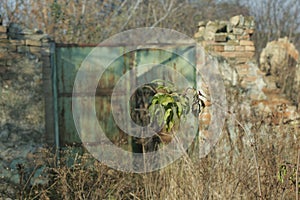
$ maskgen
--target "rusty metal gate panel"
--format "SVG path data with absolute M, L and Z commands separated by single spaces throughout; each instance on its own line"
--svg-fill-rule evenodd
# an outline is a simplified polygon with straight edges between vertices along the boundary
M 95 106 L 98 119 L 100 125 L 111 141 L 125 149 L 132 150 L 132 138 L 118 128 L 113 118 L 111 110 L 111 96 L 113 88 L 122 76 L 131 69 L 137 67 L 135 76 L 143 76 L 143 74 L 148 74 L 152 80 L 156 79 L 157 73 L 162 73 L 167 79 L 175 81 L 171 75 L 162 70 L 151 71 L 154 67 L 144 68 L 139 68 L 139 66 L 152 64 L 168 66 L 183 75 L 192 85 L 196 86 L 196 75 L 195 68 L 190 66 L 196 66 L 195 53 L 190 45 L 185 45 L 179 46 L 172 46 L 164 47 L 164 50 L 157 48 L 141 49 L 124 54 L 120 57 L 114 60 L 103 74 L 98 83 L 96 94 L 88 93 L 83 95 L 96 95 L 95 99 Z M 121 52 L 125 52 L 127 46 L 103 47 L 74 47 L 58 46 L 55 51 L 56 65 L 57 86 L 57 102 L 58 106 L 57 110 L 58 114 L 57 122 L 59 131 L 59 142 L 61 146 L 69 144 L 80 144 L 81 142 L 75 127 L 72 112 L 72 98 L 73 86 L 76 74 L 81 65 L 84 60 L 92 50 L 94 48 L 102 48 L 100 52 L 107 52 L 108 60 L 113 51 Z M 128 85 L 126 90 L 129 91 L 131 87 L 135 87 L 135 85 Z M 97 126 L 97 124 L 86 124 L 86 126 Z

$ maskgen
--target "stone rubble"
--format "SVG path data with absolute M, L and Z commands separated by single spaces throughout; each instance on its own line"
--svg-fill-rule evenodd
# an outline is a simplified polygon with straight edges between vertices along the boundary
M 285 39 L 281 39 L 268 43 L 267 47 L 264 49 L 260 58 L 260 64 L 257 64 L 254 58 L 255 51 L 255 47 L 251 37 L 254 32 L 255 23 L 253 18 L 239 15 L 233 17 L 228 21 L 213 21 L 206 22 L 202 21 L 198 23 L 199 30 L 194 36 L 197 41 L 203 46 L 207 54 L 218 58 L 220 71 L 223 75 L 224 83 L 226 87 L 227 100 L 229 104 L 228 109 L 229 113 L 235 113 L 239 112 L 243 117 L 243 119 L 250 119 L 254 116 L 260 116 L 264 118 L 270 118 L 269 123 L 275 125 L 283 123 L 299 123 L 299 113 L 294 102 L 300 102 L 300 86 L 300 75 L 299 54 L 295 47 Z M 209 113 L 209 106 L 200 117 L 200 129 L 208 138 L 207 128 L 211 120 L 211 116 Z M 278 88 L 279 83 L 283 85 L 287 88 L 293 88 L 292 92 L 284 94 L 284 90 L 281 92 Z M 264 68 L 272 68 L 270 77 Z M 282 80 L 293 80 L 288 84 L 283 84 Z M 234 70 L 227 71 L 229 64 Z M 291 94 L 298 95 L 294 98 Z M 238 84 L 235 83 L 238 78 Z M 249 127 L 252 127 L 250 121 Z M 278 72 L 283 76 L 279 76 Z

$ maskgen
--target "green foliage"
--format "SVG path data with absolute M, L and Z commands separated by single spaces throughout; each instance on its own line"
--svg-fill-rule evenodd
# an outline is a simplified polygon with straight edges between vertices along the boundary
M 163 130 L 169 133 L 174 129 L 175 125 L 179 126 L 180 120 L 184 116 L 188 113 L 190 108 L 189 103 L 189 98 L 184 95 L 179 93 L 176 90 L 175 86 L 171 83 L 160 80 L 157 80 L 152 83 L 155 83 L 155 89 L 157 92 L 153 97 L 151 101 L 151 106 L 150 104 L 149 110 L 151 122 L 156 120 L 159 125 L 163 124 Z M 163 113 L 163 117 L 158 117 L 162 115 Z
M 291 163 L 288 163 L 281 165 L 279 170 L 278 173 L 278 180 L 283 184 L 287 181 L 291 184 L 296 186 L 296 174 L 297 166 L 295 165 L 289 164 Z M 299 194 L 300 192 L 300 181 L 298 184 L 299 190 Z

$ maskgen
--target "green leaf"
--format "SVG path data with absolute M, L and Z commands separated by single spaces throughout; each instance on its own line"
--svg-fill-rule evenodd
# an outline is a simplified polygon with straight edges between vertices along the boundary
M 177 114 L 179 118 L 182 114 L 183 110 L 182 104 L 180 102 L 176 102 L 177 110 Z
M 172 109 L 167 109 L 164 115 L 164 120 L 167 125 L 168 123 L 168 119 L 171 115 L 172 113 Z
M 167 106 L 169 103 L 173 103 L 174 101 L 174 99 L 172 97 L 168 96 L 164 97 L 161 101 L 161 103 L 163 106 Z

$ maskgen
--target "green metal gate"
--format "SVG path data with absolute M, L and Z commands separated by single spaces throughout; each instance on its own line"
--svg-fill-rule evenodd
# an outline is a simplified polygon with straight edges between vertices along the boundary
M 111 141 L 125 149 L 132 150 L 132 138 L 118 128 L 113 118 L 111 111 L 111 96 L 113 88 L 117 82 L 128 70 L 145 64 L 154 63 L 168 66 L 183 75 L 192 85 L 196 86 L 196 74 L 195 70 L 196 62 L 196 54 L 194 46 L 188 45 L 183 45 L 177 46 L 168 45 L 161 48 L 149 48 L 141 49 L 127 53 L 113 61 L 99 80 L 98 86 L 96 94 L 84 94 L 87 95 L 96 95 L 96 110 L 99 123 Z M 122 45 L 118 46 L 79 46 L 57 45 L 55 49 L 55 57 L 53 70 L 54 78 L 54 101 L 57 117 L 54 119 L 56 127 L 57 143 L 61 146 L 79 144 L 81 143 L 75 127 L 72 112 L 72 94 L 74 81 L 78 70 L 84 60 L 94 48 L 102 48 L 107 54 L 107 58 L 111 52 L 116 51 L 121 52 L 125 52 L 127 46 Z M 152 73 L 153 79 L 157 79 L 155 73 L 160 73 L 159 70 Z M 87 126 L 95 126 L 92 124 L 87 124 Z M 161 73 L 166 73 L 162 69 Z M 170 74 L 165 74 L 166 78 Z M 146 70 L 151 71 L 151 69 Z

